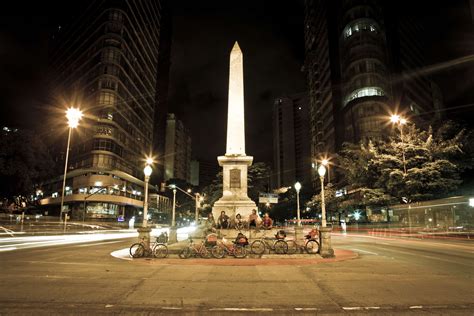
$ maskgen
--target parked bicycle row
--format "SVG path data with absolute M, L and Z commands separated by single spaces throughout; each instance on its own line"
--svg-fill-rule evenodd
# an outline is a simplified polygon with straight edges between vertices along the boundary
M 254 239 L 250 244 L 248 239 L 243 233 L 239 233 L 234 241 L 230 241 L 225 238 L 219 240 L 217 234 L 212 233 L 207 235 L 201 243 L 195 243 L 193 239 L 189 237 L 189 242 L 179 253 L 179 258 L 186 259 L 191 257 L 210 258 L 223 258 L 227 256 L 232 256 L 236 258 L 245 258 L 250 254 L 260 256 L 265 253 L 288 254 L 302 253 L 315 254 L 319 253 L 319 243 L 317 229 L 312 229 L 301 242 L 295 239 L 287 239 L 286 233 L 282 230 L 278 231 L 273 238 L 264 236 Z M 136 258 L 153 255 L 156 258 L 166 258 L 168 255 L 168 248 L 165 242 L 159 236 L 156 240 L 148 249 L 143 240 L 139 243 L 133 244 L 130 248 L 130 256 Z

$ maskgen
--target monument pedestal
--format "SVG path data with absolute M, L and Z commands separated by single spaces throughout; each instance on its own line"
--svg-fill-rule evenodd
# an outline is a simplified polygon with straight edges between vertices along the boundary
M 242 219 L 246 220 L 253 210 L 258 210 L 255 202 L 250 199 L 247 194 L 247 176 L 248 168 L 252 163 L 254 157 L 243 155 L 227 155 L 218 157 L 219 165 L 223 167 L 223 194 L 222 198 L 215 202 L 212 211 L 215 218 L 217 220 L 223 210 L 232 219 L 234 219 L 236 214 L 241 214 Z

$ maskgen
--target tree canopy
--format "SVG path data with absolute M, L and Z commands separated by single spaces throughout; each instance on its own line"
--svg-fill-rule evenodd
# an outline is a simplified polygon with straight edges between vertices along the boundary
M 23 196 L 29 196 L 34 190 L 34 185 L 39 183 L 45 179 L 52 176 L 54 163 L 46 146 L 40 138 L 40 137 L 31 131 L 23 130 L 16 131 L 4 132 L 0 135 L 0 195 L 4 198 L 10 199 L 14 197 Z
M 414 201 L 420 201 L 440 197 L 453 191 L 461 184 L 460 174 L 464 169 L 471 167 L 462 148 L 466 145 L 465 129 L 458 130 L 452 123 L 448 122 L 436 129 L 421 130 L 414 125 L 403 126 L 403 134 L 392 137 L 384 141 L 365 141 L 358 144 L 345 143 L 338 159 L 340 166 L 344 171 L 343 175 L 346 183 L 360 190 L 362 197 L 363 204 L 380 205 L 385 205 L 392 202 L 399 202 L 404 198 Z

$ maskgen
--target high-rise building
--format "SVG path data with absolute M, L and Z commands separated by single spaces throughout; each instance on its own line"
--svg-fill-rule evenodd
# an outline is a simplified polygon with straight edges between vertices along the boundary
M 192 160 L 191 162 L 190 175 L 190 179 L 189 183 L 194 186 L 199 186 L 200 182 L 199 180 L 200 162 L 196 160 Z
M 303 93 L 295 95 L 278 97 L 274 102 L 273 111 L 273 140 L 274 162 L 273 185 L 277 188 L 287 186 L 291 186 L 297 181 L 310 184 L 311 178 L 311 163 L 309 129 L 309 104 L 307 94 Z
M 314 160 L 319 156 L 337 152 L 344 141 L 355 142 L 368 138 L 383 138 L 388 132 L 387 117 L 393 112 L 403 113 L 413 121 L 425 122 L 436 117 L 433 113 L 442 105 L 442 98 L 436 86 L 422 71 L 425 61 L 423 57 L 422 27 L 398 1 L 360 0 L 305 0 L 305 44 L 306 56 L 304 69 L 307 75 L 310 105 L 311 154 Z
M 178 120 L 174 113 L 168 113 L 167 119 L 164 163 L 165 175 L 165 180 L 174 179 L 181 179 L 190 182 L 191 172 L 191 155 L 192 153 L 190 132 L 185 127 L 182 121 Z
M 146 156 L 152 154 L 154 119 L 163 111 L 160 102 L 157 79 L 160 75 L 158 71 L 163 0 L 122 1 L 103 0 L 92 2 L 67 25 L 63 25 L 54 36 L 50 65 L 51 71 L 53 92 L 56 97 L 65 101 L 61 106 L 67 107 L 71 106 L 80 107 L 86 115 L 74 134 L 70 149 L 65 195 L 65 206 L 72 211 L 72 217 L 116 218 L 143 206 L 143 169 Z M 42 200 L 43 205 L 58 205 L 60 201 L 62 176 L 47 184 L 42 190 L 50 196 Z

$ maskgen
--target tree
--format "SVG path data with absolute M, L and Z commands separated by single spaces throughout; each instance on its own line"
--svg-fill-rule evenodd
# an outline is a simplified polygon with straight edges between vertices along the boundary
M 361 202 L 366 205 L 386 205 L 396 201 L 401 201 L 403 196 L 413 201 L 421 201 L 445 195 L 455 190 L 461 182 L 459 173 L 468 167 L 462 149 L 466 141 L 464 130 L 454 130 L 455 126 L 449 122 L 436 129 L 421 130 L 412 125 L 405 126 L 403 138 L 399 136 L 390 138 L 385 141 L 369 141 L 358 144 L 345 144 L 341 153 L 339 161 L 341 166 L 344 170 L 345 181 L 352 186 L 360 189 L 362 197 Z M 404 164 L 406 168 L 406 174 L 404 170 Z
M 28 196 L 33 193 L 35 185 L 39 185 L 41 181 L 53 176 L 52 174 L 54 163 L 46 146 L 42 141 L 39 136 L 31 131 L 23 130 L 4 132 L 0 135 L 0 195 L 6 198 L 16 200 L 21 196 Z

